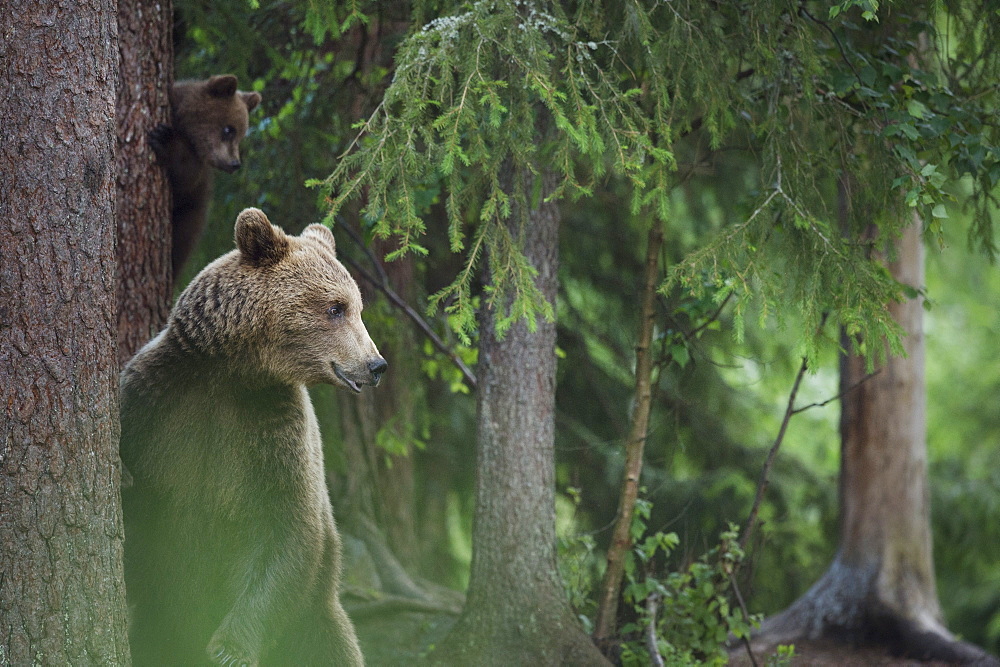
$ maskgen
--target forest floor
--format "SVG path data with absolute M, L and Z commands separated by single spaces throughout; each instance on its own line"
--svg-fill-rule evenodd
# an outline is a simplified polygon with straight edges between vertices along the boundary
M 795 655 L 790 664 L 794 666 L 825 667 L 865 667 L 872 666 L 887 667 L 947 667 L 949 663 L 937 661 L 926 662 L 893 656 L 885 646 L 854 646 L 827 640 L 806 640 L 794 642 Z M 752 664 L 743 650 L 734 650 L 730 655 L 730 665 L 741 667 L 748 667 Z M 766 664 L 766 657 L 758 654 L 755 656 L 759 665 Z
M 456 620 L 456 616 L 445 613 L 406 611 L 356 618 L 355 623 L 367 664 L 373 667 L 392 667 L 417 664 L 435 644 L 440 643 Z M 828 641 L 803 641 L 795 643 L 795 656 L 790 663 L 795 666 L 838 667 L 947 667 L 947 662 L 924 662 L 892 656 L 885 647 L 855 647 Z M 749 667 L 751 663 L 743 651 L 734 651 L 731 655 L 730 666 Z M 756 655 L 758 665 L 766 665 L 766 656 Z
M 348 607 L 348 612 L 353 618 L 366 664 L 372 667 L 399 667 L 418 664 L 430 649 L 441 642 L 457 619 L 457 615 L 436 612 L 406 611 L 356 617 Z

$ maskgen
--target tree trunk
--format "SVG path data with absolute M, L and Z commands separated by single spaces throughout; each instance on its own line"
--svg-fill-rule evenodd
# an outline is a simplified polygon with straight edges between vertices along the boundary
M 3 222 L 0 274 L 0 397 L 4 410 L 0 448 L 0 664 L 129 664 L 122 559 L 123 540 L 119 492 L 115 259 L 115 103 L 118 55 L 115 3 L 110 0 L 55 2 L 47 0 L 11 0 L 0 7 L 0 128 L 0 218 Z
M 120 80 L 116 105 L 118 142 L 117 176 L 118 360 L 123 364 L 165 325 L 172 299 L 170 267 L 171 238 L 170 217 L 171 200 L 164 168 L 156 163 L 147 140 L 147 133 L 158 124 L 169 122 L 169 88 L 172 82 L 172 4 L 170 0 L 119 0 L 118 17 Z
M 653 222 L 648 234 L 643 293 L 636 348 L 635 401 L 626 448 L 626 461 L 617 514 L 607 558 L 607 566 L 600 590 L 593 638 L 604 651 L 617 626 L 617 613 L 626 555 L 632 547 L 631 526 L 638 493 L 652 400 L 652 338 L 656 313 L 656 292 L 659 285 L 659 256 L 663 241 L 662 222 L 658 219 Z
M 799 639 L 830 638 L 845 642 L 887 645 L 893 653 L 919 659 L 934 659 L 954 662 L 991 660 L 980 649 L 954 640 L 941 623 L 931 550 L 926 454 L 924 355 L 921 298 L 889 305 L 889 311 L 904 330 L 906 357 L 891 357 L 873 378 L 855 387 L 865 375 L 864 360 L 856 356 L 844 356 L 841 369 L 842 409 L 842 464 L 840 484 L 840 547 L 829 570 L 806 594 L 785 611 L 765 621 L 753 644 L 764 652 L 777 643 L 792 643 Z M 897 246 L 898 258 L 888 266 L 894 277 L 901 282 L 920 289 L 924 282 L 921 224 L 916 220 L 904 233 Z
M 571 613 L 557 570 L 554 495 L 554 448 L 555 357 L 556 323 L 540 320 L 532 333 L 522 319 L 499 340 L 495 332 L 495 313 L 485 307 L 480 310 L 479 366 L 477 376 L 477 475 L 470 582 L 464 612 L 440 648 L 430 659 L 448 664 L 505 665 L 607 664 Z M 557 289 L 559 208 L 549 201 L 530 211 L 524 234 L 524 254 L 537 271 L 536 285 L 554 307 Z M 519 234 L 516 211 L 508 223 L 515 239 Z M 542 195 L 552 191 L 551 176 L 546 176 Z

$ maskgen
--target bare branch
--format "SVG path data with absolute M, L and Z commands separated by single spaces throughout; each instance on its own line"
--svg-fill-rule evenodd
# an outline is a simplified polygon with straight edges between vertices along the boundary
M 749 622 L 750 618 L 749 612 L 737 583 L 736 579 L 732 572 L 729 572 L 728 576 L 737 601 L 743 614 L 745 620 Z M 753 653 L 749 639 L 746 635 L 741 638 L 752 667 L 758 667 L 758 664 Z
M 782 422 L 777 436 L 768 453 L 761 475 L 753 505 L 744 530 L 739 542 L 741 548 L 745 549 L 757 523 L 760 506 L 769 483 L 768 476 L 777 452 L 782 442 L 791 418 L 795 412 L 794 407 L 794 401 L 808 366 L 807 358 L 803 358 L 791 390 Z
M 881 369 L 868 374 L 845 390 L 823 402 L 809 404 L 795 409 L 792 412 L 793 415 L 815 407 L 824 407 L 830 403 L 840 399 L 861 385 L 874 377 L 880 373 Z

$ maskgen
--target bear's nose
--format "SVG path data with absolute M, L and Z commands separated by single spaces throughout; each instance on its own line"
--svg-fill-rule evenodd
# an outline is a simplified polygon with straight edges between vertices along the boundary
M 229 163 L 230 173 L 234 172 L 240 168 L 242 163 L 238 160 L 233 160 Z
M 374 385 L 377 385 L 380 381 L 382 375 L 386 370 L 388 366 L 387 362 L 383 358 L 379 357 L 368 362 L 368 368 L 372 375 Z

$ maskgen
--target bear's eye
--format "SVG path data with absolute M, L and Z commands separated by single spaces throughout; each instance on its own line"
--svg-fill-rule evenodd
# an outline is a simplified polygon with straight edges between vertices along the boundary
M 331 318 L 337 318 L 341 317 L 345 314 L 346 308 L 345 304 L 340 303 L 336 303 L 329 308 L 327 312 Z
M 234 127 L 226 125 L 222 130 L 222 135 L 224 140 L 228 140 L 234 137 L 236 132 Z

